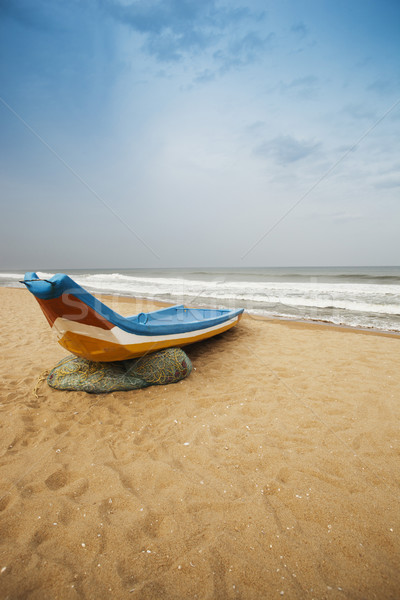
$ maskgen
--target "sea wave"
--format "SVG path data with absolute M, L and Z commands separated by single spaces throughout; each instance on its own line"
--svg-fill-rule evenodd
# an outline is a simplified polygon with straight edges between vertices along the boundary
M 24 273 L 0 273 L 0 280 L 8 280 L 6 279 L 15 280 L 19 280 L 23 279 L 24 275 Z

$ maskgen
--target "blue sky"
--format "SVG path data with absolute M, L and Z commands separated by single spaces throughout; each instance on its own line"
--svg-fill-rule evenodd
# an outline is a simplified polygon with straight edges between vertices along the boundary
M 1 90 L 0 94 L 1 198 L 0 250 L 1 267 L 26 269 L 206 266 L 400 265 L 400 3 L 396 0 L 277 0 L 273 1 L 159 0 L 2 0 L 0 7 Z

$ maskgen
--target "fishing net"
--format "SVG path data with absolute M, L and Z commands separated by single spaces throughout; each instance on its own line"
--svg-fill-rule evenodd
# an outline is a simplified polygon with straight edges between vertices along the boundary
M 192 370 L 192 364 L 185 352 L 179 348 L 169 348 L 135 359 L 108 363 L 94 362 L 73 356 L 69 356 L 60 361 L 50 372 L 47 377 L 47 384 L 55 389 L 84 391 L 90 393 L 107 393 L 115 391 L 123 391 L 142 388 L 152 385 L 163 385 L 180 381 L 190 374 Z

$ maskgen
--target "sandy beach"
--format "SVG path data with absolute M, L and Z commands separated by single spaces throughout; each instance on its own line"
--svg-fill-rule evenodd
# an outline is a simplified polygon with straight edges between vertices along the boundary
M 126 598 L 139 600 L 312 598 L 319 599 L 398 599 L 400 595 L 400 512 L 399 508 L 400 460 L 400 337 L 364 333 L 335 327 L 259 319 L 245 315 L 236 328 L 216 338 L 184 348 L 194 365 L 193 374 L 178 384 L 103 395 L 56 391 L 41 383 L 35 398 L 34 389 L 41 373 L 69 354 L 56 342 L 36 301 L 26 290 L 1 288 L 0 437 L 0 599 L 87 599 Z M 154 307 L 154 303 L 112 297 L 111 306 L 125 316 Z

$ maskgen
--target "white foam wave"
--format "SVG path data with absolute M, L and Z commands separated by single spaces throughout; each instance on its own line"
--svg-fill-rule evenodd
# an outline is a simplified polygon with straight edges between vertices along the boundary
M 201 275 L 181 274 L 176 271 L 169 276 L 143 272 L 125 273 L 71 273 L 71 277 L 79 284 L 93 293 L 105 293 L 156 299 L 172 302 L 213 306 L 223 308 L 244 307 L 249 313 L 290 318 L 300 318 L 321 320 L 358 327 L 373 327 L 379 329 L 392 329 L 400 331 L 400 285 L 359 282 L 360 283 L 337 281 L 321 283 L 312 279 L 293 282 L 239 279 L 210 272 Z M 0 284 L 15 286 L 23 277 L 22 273 L 0 273 Z M 52 278 L 52 273 L 39 271 L 38 276 L 44 279 Z
M 244 302 L 264 305 L 281 304 L 298 308 L 313 308 L 399 315 L 400 305 L 394 301 L 400 297 L 400 286 L 392 285 L 379 286 L 370 284 L 357 284 L 302 282 L 296 284 L 283 282 L 254 282 L 215 280 L 200 280 L 160 277 L 133 276 L 117 273 L 111 274 L 92 274 L 76 277 L 77 282 L 94 291 L 153 297 L 162 296 L 185 298 L 214 299 L 221 301 L 240 300 Z M 42 277 L 51 275 L 40 273 Z
M 182 287 L 189 292 L 211 290 L 216 293 L 221 288 L 228 290 L 234 295 L 238 295 L 251 288 L 253 294 L 268 294 L 272 292 L 279 292 L 288 295 L 321 294 L 339 294 L 350 295 L 354 293 L 358 295 L 370 295 L 376 293 L 378 287 L 383 290 L 385 295 L 400 295 L 400 285 L 389 285 L 379 286 L 371 284 L 337 283 L 299 282 L 295 284 L 291 282 L 259 282 L 237 281 L 233 282 L 222 279 L 206 280 L 197 280 L 181 278 L 133 276 L 117 273 L 111 274 L 92 274 L 74 277 L 80 283 L 106 289 L 111 292 L 113 288 L 122 288 L 133 292 L 136 288 L 157 289 L 167 288 L 172 291 L 176 289 L 182 290 Z
M 24 273 L 0 273 L 0 279 L 4 279 L 19 280 L 23 279 L 24 275 Z

